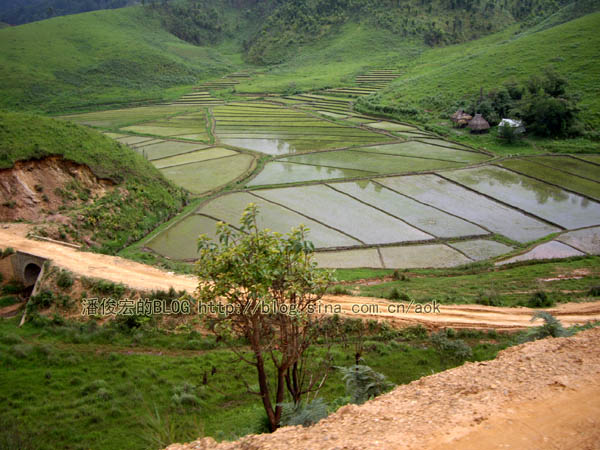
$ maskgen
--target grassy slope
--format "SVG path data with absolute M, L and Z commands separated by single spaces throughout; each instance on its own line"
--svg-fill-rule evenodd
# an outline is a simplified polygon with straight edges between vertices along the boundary
M 0 447 L 11 448 L 6 442 L 21 432 L 25 442 L 11 446 L 22 450 L 54 448 L 88 448 L 117 449 L 162 448 L 173 442 L 185 442 L 197 438 L 201 433 L 220 439 L 234 439 L 248 433 L 264 432 L 264 414 L 258 397 L 247 394 L 242 379 L 252 386 L 257 382 L 253 368 L 241 362 L 229 351 L 216 347 L 214 337 L 203 337 L 194 332 L 162 333 L 146 327 L 126 333 L 111 327 L 94 327 L 94 323 L 78 326 L 60 326 L 47 323 L 42 328 L 29 324 L 17 329 L 15 319 L 0 319 L 0 402 L 7 407 L 0 410 Z M 411 329 L 394 338 L 378 336 L 365 345 L 364 359 L 366 364 L 383 373 L 394 383 L 405 383 L 455 365 L 441 359 L 437 352 L 430 347 L 426 336 L 411 336 Z M 475 361 L 494 358 L 497 351 L 511 343 L 510 336 L 501 336 L 496 344 L 480 333 L 467 341 L 473 346 Z M 345 393 L 340 372 L 334 371 L 319 394 L 330 404 Z M 172 401 L 174 388 L 186 382 L 195 386 L 191 391 L 199 400 L 199 405 L 178 407 Z M 333 365 L 347 366 L 353 363 L 355 347 L 337 344 L 332 347 Z M 155 409 L 162 420 L 152 420 Z M 201 385 L 206 373 L 208 386 Z
M 351 22 L 344 25 L 321 41 L 304 46 L 291 58 L 284 63 L 268 68 L 248 81 L 237 86 L 237 92 L 283 92 L 292 85 L 303 91 L 354 84 L 354 77 L 374 67 L 387 68 L 394 68 L 401 62 L 417 57 L 426 47 L 420 42 L 399 39 L 388 31 L 378 30 L 368 24 L 359 24 Z
M 78 214 L 85 216 L 80 226 L 93 229 L 96 238 L 103 246 L 104 251 L 113 252 L 138 239 L 181 208 L 184 198 L 183 192 L 165 179 L 159 171 L 140 155 L 93 130 L 69 122 L 23 113 L 0 112 L 0 168 L 11 168 L 15 161 L 32 159 L 52 155 L 62 155 L 67 159 L 88 166 L 99 177 L 111 179 L 126 190 L 115 190 Z M 78 230 L 72 230 L 75 238 Z
M 406 280 L 390 281 L 377 284 L 357 285 L 361 296 L 387 297 L 394 288 L 408 295 L 417 302 L 428 302 L 435 297 L 440 303 L 453 304 L 469 304 L 480 303 L 482 299 L 488 298 L 490 293 L 496 294 L 499 306 L 516 306 L 526 304 L 535 291 L 545 291 L 551 299 L 557 302 L 590 300 L 589 289 L 599 284 L 600 279 L 599 258 L 595 256 L 585 258 L 552 262 L 535 262 L 501 269 L 485 267 L 471 269 L 431 270 L 416 270 L 404 273 Z M 350 289 L 355 274 L 350 271 L 339 270 L 339 278 L 350 280 L 344 287 Z M 582 278 L 575 277 L 578 272 L 587 272 L 586 276 Z M 380 276 L 380 274 L 363 273 L 358 276 Z M 554 281 L 540 281 L 549 279 Z
M 600 35 L 597 31 L 600 26 L 600 13 L 594 13 L 561 25 L 538 32 L 517 32 L 514 28 L 479 40 L 459 45 L 429 50 L 416 60 L 404 65 L 406 74 L 383 92 L 380 104 L 394 106 L 411 105 L 438 113 L 446 112 L 467 96 L 477 95 L 481 86 L 487 90 L 513 78 L 525 79 L 551 64 L 561 73 L 568 77 L 571 91 L 581 95 L 582 117 L 589 127 L 600 128 L 600 85 L 597 80 L 600 69 L 600 60 L 597 56 L 597 51 L 600 46 Z
M 53 19 L 0 30 L 0 77 L 3 81 L 0 90 L 0 108 L 59 111 L 74 107 L 84 107 L 94 104 L 122 103 L 136 101 L 157 100 L 178 94 L 181 90 L 167 90 L 175 86 L 192 85 L 200 79 L 209 78 L 233 69 L 240 58 L 234 54 L 223 56 L 217 49 L 195 46 L 183 42 L 162 29 L 158 20 L 147 17 L 140 6 L 115 10 L 98 11 Z M 222 49 L 227 53 L 233 51 L 224 45 Z

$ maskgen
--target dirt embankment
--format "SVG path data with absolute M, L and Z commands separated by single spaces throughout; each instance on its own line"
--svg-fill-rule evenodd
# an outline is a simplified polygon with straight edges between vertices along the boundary
M 117 257 L 80 251 L 57 244 L 29 239 L 25 237 L 28 227 L 24 224 L 0 224 L 0 248 L 9 247 L 51 259 L 57 265 L 83 276 L 100 278 L 123 284 L 142 291 L 173 288 L 193 293 L 197 287 L 198 281 L 196 277 L 173 274 L 156 268 Z M 323 298 L 323 304 L 331 307 L 339 307 L 342 315 L 387 321 L 395 326 L 402 327 L 419 324 L 431 328 L 451 327 L 456 328 L 517 330 L 540 324 L 529 322 L 535 311 L 528 308 L 504 308 L 475 305 L 439 305 L 439 312 L 416 312 L 413 305 L 410 311 L 404 312 L 398 303 L 382 299 L 348 296 L 327 296 Z M 600 320 L 600 302 L 562 304 L 548 310 L 567 326 Z M 377 312 L 357 313 L 352 310 L 368 304 L 367 311 L 373 311 L 373 304 L 377 307 Z M 389 305 L 396 310 L 391 312 L 387 309 Z
M 569 338 L 547 339 L 509 348 L 492 361 L 466 364 L 460 367 L 414 381 L 361 406 L 348 405 L 311 428 L 287 427 L 269 435 L 248 436 L 237 441 L 218 444 L 210 437 L 186 445 L 172 444 L 168 450 L 209 449 L 283 449 L 436 449 L 490 449 L 507 448 L 530 449 L 599 449 L 600 443 L 600 329 L 592 329 Z
M 73 219 L 68 212 L 105 195 L 113 186 L 112 182 L 97 178 L 87 166 L 74 163 L 57 156 L 35 160 L 17 162 L 12 169 L 0 170 L 0 221 L 15 221 L 21 219 L 36 223 L 49 223 L 57 226 L 70 224 Z

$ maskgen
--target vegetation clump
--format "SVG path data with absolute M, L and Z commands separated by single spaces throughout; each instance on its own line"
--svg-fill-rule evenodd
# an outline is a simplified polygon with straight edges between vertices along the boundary
M 310 347 L 318 337 L 319 321 L 315 315 L 314 307 L 332 281 L 332 272 L 319 270 L 312 258 L 314 246 L 307 238 L 307 230 L 302 227 L 292 230 L 287 236 L 259 228 L 257 223 L 258 207 L 250 203 L 243 213 L 238 230 L 221 222 L 217 226 L 218 243 L 211 242 L 205 234 L 199 238 L 199 258 L 196 265 L 196 273 L 201 281 L 198 288 L 200 302 L 209 308 L 213 330 L 221 339 L 244 338 L 251 349 L 250 353 L 235 349 L 242 359 L 256 368 L 259 394 L 269 421 L 270 430 L 275 430 L 280 424 L 286 390 L 296 404 L 308 393 L 317 391 L 327 375 L 328 365 L 326 361 L 308 357 Z M 218 299 L 225 303 L 226 309 L 218 312 L 210 310 Z M 268 354 L 274 366 L 273 376 L 267 372 L 265 358 Z
M 394 384 L 388 381 L 384 375 L 375 371 L 370 367 L 362 364 L 358 364 L 348 367 L 336 367 L 342 374 L 343 380 L 346 385 L 346 391 L 350 398 L 350 402 L 356 404 L 362 404 L 368 400 L 384 393 L 393 388 Z
M 450 339 L 452 332 L 448 333 L 447 329 L 431 334 L 430 340 L 432 345 L 438 352 L 442 360 L 452 362 L 458 364 L 462 363 L 468 359 L 472 358 L 473 354 L 471 347 L 462 340 L 460 339 Z
M 493 125 L 497 125 L 502 118 L 515 117 L 522 120 L 528 132 L 537 136 L 546 137 L 571 137 L 581 134 L 582 130 L 578 118 L 577 98 L 567 92 L 568 80 L 549 67 L 541 74 L 531 76 L 525 83 L 509 82 L 505 83 L 501 88 L 490 90 L 487 95 L 477 97 L 465 110 L 473 114 L 480 113 Z M 512 142 L 516 140 L 515 130 L 508 125 L 501 128 L 504 137 Z

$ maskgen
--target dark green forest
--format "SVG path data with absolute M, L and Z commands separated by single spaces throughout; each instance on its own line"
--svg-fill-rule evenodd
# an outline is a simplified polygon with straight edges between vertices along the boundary
M 11 25 L 17 25 L 47 19 L 53 17 L 104 9 L 113 9 L 123 7 L 135 2 L 128 0 L 20 0 L 18 3 L 13 0 L 0 0 L 0 22 L 4 22 Z
M 429 46 L 445 45 L 469 41 L 500 30 L 515 23 L 522 23 L 526 28 L 542 20 L 568 4 L 575 4 L 573 16 L 586 13 L 598 7 L 598 1 L 592 0 L 574 1 L 564 0 L 325 0 L 231 0 L 224 2 L 212 0 L 189 0 L 161 1 L 145 2 L 149 13 L 157 15 L 167 30 L 181 39 L 197 45 L 213 44 L 226 37 L 242 38 L 245 55 L 249 62 L 259 64 L 272 64 L 284 61 L 298 46 L 316 41 L 349 21 L 368 24 L 392 32 L 402 40 L 422 40 Z

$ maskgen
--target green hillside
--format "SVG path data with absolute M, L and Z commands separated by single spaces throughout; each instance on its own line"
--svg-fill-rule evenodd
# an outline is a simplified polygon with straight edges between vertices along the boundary
M 524 80 L 532 75 L 540 73 L 546 66 L 551 65 L 569 80 L 569 91 L 580 96 L 581 117 L 589 128 L 599 129 L 600 125 L 600 85 L 597 80 L 600 69 L 600 61 L 597 54 L 600 47 L 600 13 L 595 13 L 539 32 L 534 30 L 521 32 L 514 28 L 482 39 L 464 44 L 429 50 L 413 61 L 406 61 L 401 66 L 405 74 L 385 90 L 362 104 L 368 109 L 369 103 L 377 107 L 408 111 L 414 110 L 422 118 L 431 120 L 452 112 L 465 101 L 477 96 L 482 86 L 485 91 L 500 87 L 502 83 L 513 79 Z
M 112 180 L 118 188 L 98 199 L 89 198 L 85 191 L 76 186 L 66 186 L 68 197 L 77 196 L 85 203 L 78 203 L 75 208 L 66 208 L 62 212 L 73 219 L 67 228 L 62 231 L 76 241 L 87 232 L 94 233 L 92 237 L 101 251 L 112 253 L 143 236 L 152 229 L 178 212 L 185 201 L 185 193 L 164 178 L 158 170 L 139 154 L 94 130 L 68 122 L 25 113 L 0 112 L 0 168 L 11 168 L 16 161 L 23 161 L 61 154 L 67 160 L 88 166 L 96 176 Z M 96 227 L 95 223 L 102 223 L 103 227 Z
M 473 40 L 513 26 L 513 30 L 549 26 L 598 8 L 598 0 L 530 0 L 523 2 L 517 0 L 468 2 L 461 0 L 408 0 L 401 2 L 386 0 L 226 0 L 174 0 L 170 2 L 149 2 L 133 7 L 64 16 L 0 30 L 0 109 L 31 110 L 55 113 L 78 108 L 99 108 L 122 104 L 173 99 L 201 81 L 245 68 L 259 69 L 263 74 L 239 89 L 250 92 L 284 91 L 299 88 L 309 89 L 350 83 L 355 75 L 374 67 L 407 67 L 424 49 Z M 553 19 L 551 13 L 564 5 L 569 12 Z M 450 58 L 443 47 L 430 54 Z
M 182 91 L 172 87 L 195 84 L 199 80 L 216 76 L 234 69 L 240 57 L 228 54 L 226 45 L 219 51 L 213 48 L 195 46 L 182 41 L 170 34 L 162 28 L 158 19 L 149 17 L 140 6 L 115 10 L 99 11 L 57 18 L 0 30 L 0 78 L 4 81 L 0 87 L 0 109 L 35 109 L 43 111 L 60 111 L 68 108 L 139 101 L 156 101 L 166 97 L 175 97 Z

